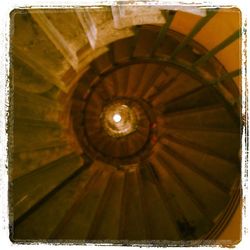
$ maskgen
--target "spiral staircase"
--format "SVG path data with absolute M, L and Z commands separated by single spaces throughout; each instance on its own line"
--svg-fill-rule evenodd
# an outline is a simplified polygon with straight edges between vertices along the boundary
M 9 131 L 10 237 L 12 241 L 81 242 L 108 242 L 123 244 L 139 243 L 164 245 L 199 244 L 208 240 L 215 241 L 227 226 L 241 200 L 240 109 L 240 27 L 239 10 L 205 9 L 197 14 L 166 7 L 149 7 L 113 6 L 111 7 L 68 9 L 19 9 L 11 12 L 11 83 Z

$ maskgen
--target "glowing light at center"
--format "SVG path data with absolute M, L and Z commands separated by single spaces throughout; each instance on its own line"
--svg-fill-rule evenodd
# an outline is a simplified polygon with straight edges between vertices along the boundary
M 114 122 L 118 123 L 119 122 L 121 121 L 121 116 L 118 114 L 114 114 L 113 118 Z
M 137 121 L 138 119 L 136 109 L 133 105 L 129 106 L 121 100 L 117 100 L 104 107 L 104 109 L 100 117 L 102 119 L 102 123 L 103 127 L 107 133 L 109 135 L 113 137 L 120 137 L 128 135 L 135 131 L 137 128 Z

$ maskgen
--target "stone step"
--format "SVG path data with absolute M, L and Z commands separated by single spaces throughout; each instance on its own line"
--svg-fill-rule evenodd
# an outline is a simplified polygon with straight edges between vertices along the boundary
M 58 232 L 56 233 L 54 237 L 60 239 L 66 239 L 77 240 L 86 239 L 94 222 L 96 224 L 95 217 L 98 209 L 102 202 L 103 196 L 105 193 L 106 188 L 108 188 L 110 178 L 113 171 L 112 169 L 106 168 L 104 164 L 100 162 L 94 162 L 93 166 L 98 169 L 98 172 L 94 174 L 92 180 L 86 187 L 82 192 L 80 197 L 75 206 L 74 211 L 70 211 L 69 217 L 66 224 L 64 227 L 58 228 Z
M 101 205 L 98 211 L 96 218 L 96 223 L 93 223 L 89 234 L 87 239 L 110 240 L 117 240 L 119 236 L 120 219 L 122 215 L 122 198 L 124 194 L 123 192 L 124 188 L 125 175 L 123 171 L 116 170 L 111 177 L 110 182 L 110 189 L 106 191 L 108 192 L 106 198 Z
M 153 101 L 152 104 L 156 106 L 156 107 L 161 105 L 160 104 L 166 103 L 171 101 L 176 98 L 185 94 L 201 86 L 201 83 L 197 80 L 186 74 L 182 72 L 175 77 L 173 81 L 168 88 L 161 92 L 159 94 Z
M 136 90 L 138 87 L 139 89 L 139 85 L 143 76 L 144 71 L 145 69 L 145 65 L 141 63 L 142 64 L 138 63 L 139 64 L 136 64 L 129 66 L 128 77 L 128 82 L 127 95 L 130 96 L 135 96 Z
M 147 64 L 140 82 L 139 83 L 138 82 L 139 86 L 136 91 L 136 96 L 140 97 L 138 98 L 143 98 L 146 93 L 148 89 L 155 81 L 162 70 L 163 67 L 161 65 L 155 64 Z
M 62 80 L 66 72 L 69 70 L 70 66 L 66 61 L 61 53 L 57 49 L 51 41 L 27 11 L 20 10 L 19 12 L 15 13 L 13 20 L 14 33 L 12 36 L 13 52 L 16 57 L 29 67 L 34 70 L 36 74 L 39 74 L 47 80 L 48 82 L 52 82 L 65 92 L 68 88 L 67 84 Z M 27 30 L 26 31 L 26 35 L 23 37 L 23 29 Z
M 207 129 L 207 130 L 220 129 L 227 131 L 227 130 L 238 131 L 238 125 L 228 111 L 220 104 L 216 104 L 214 105 L 210 105 L 202 107 L 192 108 L 174 112 L 168 113 L 164 116 L 162 116 L 164 123 L 164 127 L 172 127 L 180 128 L 184 126 L 188 129 L 188 128 Z
M 167 67 L 163 68 L 163 71 L 155 81 L 148 89 L 145 94 L 145 99 L 146 99 L 153 103 L 154 100 L 156 99 L 156 100 L 162 95 L 164 91 L 168 91 L 168 87 L 169 89 L 173 83 L 174 84 L 175 82 L 178 78 L 181 73 L 180 71 L 175 68 L 170 66 L 165 66 Z
M 36 124 L 31 123 L 27 126 L 15 126 L 14 124 L 13 138 L 14 136 L 14 153 L 32 150 L 45 148 L 57 145 L 58 147 L 64 140 L 64 135 L 65 133 L 61 130 L 63 129 L 58 128 L 39 126 L 34 125 Z
M 13 152 L 15 153 L 27 151 L 31 151 L 58 146 L 70 141 L 73 145 L 75 140 L 72 130 L 70 115 L 70 103 L 65 105 L 63 108 L 55 102 L 35 94 L 27 95 L 16 93 L 15 104 L 17 111 L 11 119 L 10 122 L 11 127 L 10 127 L 14 140 L 14 145 Z
M 214 89 L 208 86 L 203 86 L 205 87 L 202 87 L 196 91 L 184 96 L 178 100 L 178 99 L 167 104 L 165 108 L 165 112 L 168 113 L 172 111 L 179 111 L 191 108 L 194 108 L 199 106 L 200 107 L 206 106 L 214 104 L 219 103 L 221 102 L 216 94 Z
M 123 195 L 122 200 L 122 206 L 120 227 L 119 240 L 142 240 L 147 238 L 145 223 L 147 222 L 145 217 L 143 215 L 144 208 L 141 199 L 142 198 L 136 170 L 129 170 L 125 172 L 125 179 Z
M 163 162 L 154 154 L 150 159 L 150 161 L 158 179 L 158 183 L 160 188 L 159 190 L 166 204 L 169 208 L 168 210 L 175 225 L 179 229 L 178 231 L 182 237 L 190 237 L 190 233 L 194 233 L 197 238 L 202 235 L 208 230 L 212 223 L 211 220 L 200 206 L 198 201 L 194 198 L 176 178 L 172 173 L 167 165 L 167 163 L 163 161 Z M 195 230 L 190 231 L 191 228 Z
M 138 173 L 140 181 L 141 189 L 141 195 L 143 200 L 144 214 L 148 229 L 148 233 L 147 240 L 179 240 L 180 238 L 179 230 L 177 226 L 175 221 L 171 217 L 172 215 L 169 210 L 169 207 L 165 204 L 159 191 L 159 183 L 155 180 L 153 175 L 148 166 L 145 166 L 140 169 L 140 173 Z M 157 206 L 157 213 L 155 210 Z
M 32 126 L 40 126 L 44 125 L 49 127 L 53 126 L 53 123 L 59 127 L 67 128 L 69 125 L 69 114 L 70 110 L 71 102 L 66 102 L 63 104 L 44 96 L 36 94 L 32 94 L 25 91 L 20 91 L 20 89 L 15 89 L 13 100 L 13 106 L 15 110 L 14 117 L 13 117 L 16 128 L 21 125 L 22 127 L 31 125 Z
M 195 198 L 196 196 L 200 203 L 204 208 L 209 218 L 215 218 L 218 214 L 220 210 L 224 207 L 229 200 L 229 192 L 225 192 L 220 189 L 212 183 L 206 178 L 201 177 L 198 173 L 193 171 L 189 168 L 185 166 L 182 162 L 177 160 L 171 153 L 166 150 L 162 150 L 159 154 L 164 161 L 162 164 L 165 163 L 165 166 L 169 168 L 178 178 L 184 187 L 188 188 Z
M 91 168 L 87 168 L 82 170 L 79 174 L 70 179 L 62 186 L 54 192 L 46 199 L 42 202 L 38 208 L 27 215 L 25 219 L 20 222 L 15 226 L 14 237 L 16 239 L 47 239 L 52 237 L 57 227 L 62 223 L 65 216 L 69 212 L 73 205 L 81 194 L 81 192 L 86 186 L 96 172 L 96 169 Z
M 191 147 L 192 143 L 198 147 L 206 149 L 209 151 L 213 152 L 219 156 L 223 157 L 234 162 L 238 162 L 238 150 L 240 146 L 240 134 L 238 133 L 223 133 L 211 132 L 207 131 L 205 134 L 204 131 L 199 131 L 191 130 L 193 131 L 168 129 L 167 133 L 171 135 L 181 142 L 183 140 L 184 144 L 189 142 Z
M 23 61 L 17 57 L 13 56 L 11 64 L 12 80 L 13 81 L 11 81 L 14 86 L 14 88 L 19 88 L 30 93 L 37 93 L 35 94 L 43 93 L 48 91 L 52 88 L 54 84 L 48 78 L 44 78 L 43 75 L 38 72 L 37 72 L 31 67 L 27 64 L 23 63 Z
M 229 189 L 232 185 L 234 180 L 234 176 L 240 171 L 239 167 L 232 162 L 226 161 L 217 157 L 204 153 L 206 152 L 201 152 L 187 146 L 182 145 L 177 143 L 173 141 L 163 139 L 162 142 L 170 148 L 176 154 L 177 152 L 181 153 L 180 159 L 186 159 L 184 160 L 188 165 L 193 167 L 192 168 L 198 169 L 200 173 L 204 173 L 214 181 L 222 184 L 225 188 Z
M 12 183 L 12 192 L 13 196 L 12 198 L 14 214 L 14 220 L 16 220 L 26 213 L 38 202 L 42 199 L 50 192 L 54 189 L 69 177 L 83 165 L 83 160 L 80 156 L 73 154 L 69 154 L 41 168 L 31 172 L 19 178 L 15 179 Z
M 53 10 L 53 9 L 34 11 L 30 11 L 32 17 L 38 24 L 47 36 L 53 43 L 55 46 L 62 54 L 71 66 L 77 71 L 78 69 L 78 61 L 77 53 L 81 48 L 88 45 L 88 40 L 83 30 L 80 22 L 74 10 L 68 10 L 66 11 L 62 9 Z
M 137 34 L 135 47 L 133 52 L 132 56 L 138 58 L 142 57 L 143 58 L 148 58 L 151 56 L 151 52 L 152 48 L 154 45 L 158 34 L 158 30 L 156 29 L 150 29 L 145 25 L 146 26 L 141 26 Z
M 134 41 L 134 37 L 128 37 L 130 38 L 126 38 L 119 40 L 112 44 L 112 47 L 113 59 L 115 63 L 120 63 L 125 62 L 129 60 L 131 55 L 131 47 Z
M 74 151 L 74 147 L 72 145 L 68 144 L 63 145 L 62 141 L 62 145 L 39 150 L 34 149 L 34 151 L 29 151 L 17 153 L 13 155 L 12 162 L 12 166 L 10 170 L 10 174 L 12 179 L 15 179 L 20 177 L 44 166 Z

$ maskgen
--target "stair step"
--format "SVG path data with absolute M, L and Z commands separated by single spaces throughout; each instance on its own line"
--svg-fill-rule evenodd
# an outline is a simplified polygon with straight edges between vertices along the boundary
M 30 9 L 30 13 L 35 21 L 54 45 L 61 53 L 65 58 L 65 59 L 76 71 L 78 68 L 78 59 L 76 55 L 76 53 L 77 49 L 73 48 L 71 43 L 70 45 L 70 43 L 69 39 L 65 38 L 67 37 L 67 33 L 63 32 L 66 31 L 67 29 L 68 23 L 65 24 L 65 19 L 61 20 L 57 20 L 60 19 L 60 13 L 51 13 L 51 10 L 41 10 L 38 12 L 34 12 Z M 75 24 L 74 31 L 76 31 L 78 25 L 78 29 L 81 28 L 79 24 L 79 22 L 75 22 L 73 21 L 77 21 L 75 13 L 71 11 L 71 13 L 68 13 L 70 12 L 64 14 L 64 18 L 70 18 L 71 22 L 69 23 L 73 23 Z M 63 24 L 64 30 L 64 31 L 59 27 Z M 56 21 L 59 21 L 61 25 L 58 26 L 58 22 Z M 75 40 L 77 40 L 76 38 L 75 36 Z
M 92 66 L 86 71 L 80 79 L 78 83 L 77 87 L 74 93 L 75 97 L 79 99 L 86 99 L 86 98 L 91 90 L 92 92 L 92 86 L 97 82 L 100 80 L 99 72 Z
M 114 84 L 113 79 L 112 77 L 108 75 L 107 77 L 103 78 L 102 83 L 101 83 L 106 90 L 106 92 L 108 92 L 110 97 L 112 98 L 116 96 L 116 94 L 115 90 L 113 86 Z
M 143 27 L 143 25 L 139 30 L 136 46 L 133 55 L 135 57 L 146 57 L 150 55 L 151 49 L 155 42 L 155 38 L 157 37 L 158 33 L 158 31 L 156 30 L 148 29 L 147 27 Z
M 12 75 L 15 86 L 29 93 L 35 93 L 40 94 L 38 93 L 43 93 L 51 89 L 53 85 L 54 84 L 47 80 L 49 79 L 44 78 L 41 74 L 37 73 L 34 69 L 25 64 L 19 59 L 17 57 L 13 56 L 11 66 L 13 71 Z
M 135 153 L 140 150 L 143 146 L 147 139 L 147 136 L 145 139 L 145 136 L 140 134 L 137 132 L 133 133 L 129 138 L 129 139 L 131 143 L 129 144 L 132 144 L 131 152 Z
M 193 92 L 186 96 L 184 96 L 178 100 L 174 101 L 165 105 L 165 112 L 167 113 L 185 110 L 190 108 L 201 107 L 202 107 L 215 104 L 222 102 L 218 99 L 218 97 L 214 92 L 215 90 L 208 86 L 206 86 L 199 89 L 195 92 Z
M 52 82 L 57 86 L 64 91 L 67 91 L 68 85 L 62 79 L 66 72 L 69 70 L 70 66 L 66 61 L 62 54 L 58 51 L 54 45 L 46 35 L 32 18 L 30 14 L 26 11 L 18 13 L 15 13 L 13 27 L 15 31 L 15 35 L 12 39 L 12 43 L 16 46 L 13 48 L 15 56 L 16 56 L 35 71 L 37 73 L 42 75 L 47 81 Z M 26 31 L 26 35 L 23 37 L 23 29 L 27 30 Z
M 191 91 L 196 88 L 201 86 L 201 83 L 197 80 L 184 73 L 182 73 L 178 75 L 178 76 L 175 80 L 167 89 L 167 91 L 164 91 L 157 96 L 157 100 L 156 98 L 153 102 L 153 105 L 157 106 L 158 105 L 161 103 L 167 104 L 167 103 L 180 96 Z
M 141 195 L 138 183 L 138 179 L 137 174 L 135 170 L 126 172 L 123 198 L 122 213 L 121 211 L 122 217 L 121 219 L 119 239 L 124 240 L 145 240 L 146 238 L 145 218 L 143 216 L 143 209 L 141 199 Z
M 175 83 L 181 73 L 181 72 L 174 68 L 167 66 L 165 69 L 164 67 L 160 75 L 159 76 L 151 86 L 150 86 L 145 94 L 145 99 L 147 99 L 152 102 L 153 102 L 154 99 L 157 99 L 160 94 L 168 89 L 171 85 Z
M 153 72 L 149 74 L 149 70 L 147 70 L 146 72 L 148 75 L 148 79 L 144 82 L 143 86 L 144 85 L 139 94 L 140 97 L 145 98 L 145 96 L 149 88 L 153 85 L 154 85 L 161 72 L 162 72 L 165 67 L 165 66 L 159 64 L 155 64 L 154 67 L 152 67 L 149 69 Z
M 171 154 L 164 150 L 161 155 L 166 163 L 166 167 L 167 166 L 173 170 L 180 180 L 188 186 L 193 195 L 198 198 L 201 203 L 204 207 L 210 219 L 211 218 L 215 218 L 221 210 L 227 203 L 229 200 L 229 193 L 223 192 L 206 179 L 197 174 L 197 173 L 186 167 L 179 161 L 176 160 Z
M 93 95 L 89 101 L 88 102 L 85 108 L 85 111 L 86 117 L 89 116 L 97 116 L 99 117 L 101 113 L 103 108 L 103 104 L 105 103 L 100 96 L 96 95 Z
M 93 223 L 96 223 L 95 216 L 98 211 L 99 206 L 106 189 L 110 180 L 111 172 L 109 169 L 105 169 L 103 163 L 99 162 L 94 162 L 93 164 L 99 165 L 95 167 L 101 170 L 95 174 L 94 179 L 82 193 L 77 205 L 70 215 L 70 217 L 67 222 L 65 226 L 56 234 L 55 238 L 63 239 L 76 240 L 76 239 L 81 240 L 86 239 L 88 235 L 90 229 Z
M 139 88 L 137 88 L 136 95 L 139 97 L 143 97 L 146 92 L 151 85 L 154 84 L 156 78 L 159 73 L 159 69 L 163 69 L 162 68 L 160 65 L 156 64 L 148 64 L 147 63 L 146 68 L 140 82 Z
M 224 161 L 221 159 L 217 157 L 201 152 L 195 150 L 187 146 L 182 145 L 172 141 L 163 139 L 162 142 L 176 152 L 180 152 L 178 153 L 183 157 L 187 159 L 186 162 L 190 162 L 193 166 L 195 166 L 207 174 L 223 184 L 223 185 L 229 189 L 232 186 L 236 176 L 239 174 L 240 170 L 239 166 L 236 165 L 232 162 Z
M 14 180 L 12 184 L 13 186 L 12 192 L 13 196 L 14 220 L 18 219 L 23 215 L 50 192 L 81 167 L 83 163 L 81 157 L 74 154 L 69 155 L 61 158 L 37 170 L 31 172 L 19 178 Z
M 173 177 L 169 172 L 167 164 L 162 164 L 157 158 L 155 154 L 150 160 L 158 176 L 161 187 L 162 192 L 167 204 L 170 208 L 169 207 L 169 212 L 171 212 L 172 217 L 175 221 L 179 230 L 177 231 L 181 234 L 182 238 L 187 238 L 194 235 L 197 237 L 199 237 L 208 231 L 211 226 L 212 222 L 211 221 L 199 206 L 193 199 L 186 191 L 182 185 L 178 182 Z
M 168 30 L 168 31 L 165 35 L 164 40 L 168 42 L 163 42 L 157 47 L 155 52 L 155 56 L 160 57 L 165 57 L 167 55 L 171 55 L 172 53 L 175 49 L 179 43 L 179 39 L 177 37 L 176 33 L 172 30 Z
M 121 63 L 127 61 L 130 57 L 130 46 L 129 46 L 133 40 L 133 38 L 127 38 L 116 41 L 112 46 L 113 48 L 114 62 L 117 63 Z
M 145 65 L 143 64 L 134 64 L 129 67 L 128 85 L 127 94 L 129 96 L 135 96 L 135 91 L 139 86 L 141 82 L 142 77 L 145 67 Z
M 70 146 L 69 144 L 63 145 L 55 147 L 44 149 L 25 152 L 21 152 L 13 155 L 13 160 L 10 175 L 12 180 L 13 180 L 22 176 L 29 173 L 30 172 L 40 168 L 74 151 L 71 144 Z
M 112 61 L 110 60 L 110 56 L 109 52 L 107 52 L 101 55 L 93 61 L 93 65 L 95 65 L 95 67 L 99 73 L 100 74 L 101 74 L 108 70 L 112 68 L 113 64 L 112 66 Z
M 28 124 L 24 124 L 24 126 L 21 126 L 17 124 L 16 127 L 14 124 L 14 129 L 13 134 L 15 141 L 13 151 L 14 149 L 14 153 L 22 152 L 27 151 L 34 151 L 35 149 L 39 150 L 47 147 L 58 146 L 64 142 L 65 142 L 65 136 L 66 131 L 64 131 L 60 128 L 53 127 L 49 127 L 50 124 L 48 122 L 48 127 L 44 126 L 38 126 L 31 122 Z M 30 136 L 30 132 L 32 128 L 32 137 Z
M 171 128 L 177 127 L 184 126 L 188 128 L 199 128 L 197 129 L 207 128 L 209 131 L 209 128 L 230 130 L 239 130 L 238 125 L 233 118 L 225 108 L 224 106 L 220 105 L 210 105 L 212 106 L 207 106 L 188 109 L 176 112 L 168 113 L 163 117 L 164 125 L 166 127 L 173 127 Z
M 116 75 L 117 83 L 120 85 L 119 90 L 117 94 L 119 96 L 128 96 L 127 92 L 128 92 L 129 85 L 128 84 L 128 80 L 130 72 L 129 73 L 130 67 L 128 66 L 117 70 L 114 72 Z
M 62 106 L 55 101 L 54 101 L 40 95 L 31 93 L 24 91 L 20 90 L 19 88 L 15 87 L 14 97 L 13 98 L 15 110 L 15 118 L 27 119 L 41 121 L 53 122 L 57 122 L 59 121 L 62 110 Z
M 117 240 L 119 235 L 119 226 L 122 208 L 122 198 L 125 176 L 123 171 L 116 170 L 112 175 L 107 192 L 106 198 L 101 205 L 101 209 L 98 214 L 95 220 L 97 222 L 92 224 L 92 233 L 88 237 L 89 239 L 106 240 Z
M 158 183 L 154 181 L 149 169 L 146 167 L 141 169 L 141 176 L 142 188 L 143 190 L 141 195 L 144 199 L 144 203 L 145 217 L 146 222 L 150 230 L 150 235 L 146 238 L 149 240 L 179 240 L 180 238 L 176 225 L 173 221 L 170 214 L 163 201 L 159 193 L 158 188 Z
M 83 111 L 79 112 L 75 112 L 71 113 L 71 122 L 72 122 L 74 127 L 76 128 L 78 126 L 82 126 L 84 117 L 83 112 Z
M 14 239 L 48 239 L 60 224 L 79 196 L 81 196 L 81 191 L 87 184 L 90 180 L 94 173 L 95 173 L 92 168 L 89 168 L 84 170 L 76 176 L 71 179 L 40 204 L 36 209 L 26 216 L 22 221 L 15 225 L 14 235 Z
M 47 9 L 43 10 L 43 11 L 45 15 L 48 19 L 53 25 L 63 38 L 65 42 L 70 48 L 75 55 L 82 47 L 88 45 L 88 39 L 84 33 L 80 22 L 77 16 L 75 11 L 72 9 L 73 10 L 68 9 L 67 11 L 63 10 L 50 10 L 45 10 Z M 66 22 L 65 20 L 71 20 Z
M 83 101 L 78 99 L 74 99 L 72 100 L 71 113 L 75 114 L 74 113 L 82 112 L 85 106 L 86 102 Z
M 204 148 L 213 152 L 219 156 L 226 159 L 231 160 L 236 163 L 240 160 L 238 155 L 240 146 L 240 134 L 228 133 L 213 133 L 208 131 L 205 133 L 202 131 L 189 131 L 181 130 L 183 131 L 168 129 L 168 133 L 167 138 L 170 138 L 169 134 L 170 135 L 175 138 L 181 143 L 182 140 L 184 145 L 190 144 L 190 147 L 192 147 L 192 144 L 201 150 Z
M 114 81 L 117 79 L 113 79 L 115 78 L 111 75 L 107 75 L 107 77 L 106 75 L 104 79 L 103 77 L 103 84 L 104 84 L 106 89 L 108 89 L 109 94 L 110 92 L 110 97 L 113 98 L 111 97 L 116 97 L 117 95 L 117 91 L 118 87 L 116 82 Z

